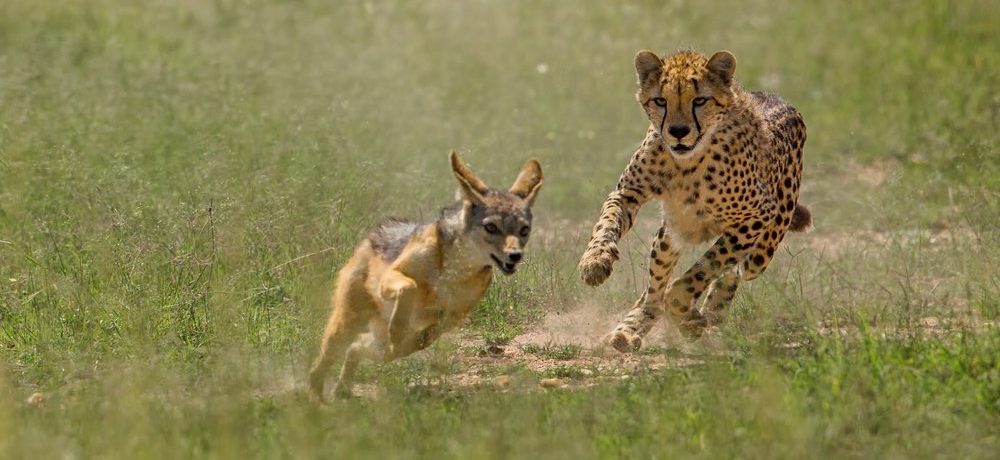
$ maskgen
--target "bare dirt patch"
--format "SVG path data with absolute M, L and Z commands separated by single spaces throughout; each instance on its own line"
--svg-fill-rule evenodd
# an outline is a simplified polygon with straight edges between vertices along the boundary
M 840 255 L 850 250 L 883 249 L 894 245 L 905 246 L 922 245 L 931 249 L 950 249 L 953 244 L 971 241 L 977 241 L 980 237 L 969 227 L 955 226 L 945 219 L 941 219 L 926 229 L 899 229 L 891 231 L 881 231 L 861 229 L 838 231 L 821 231 L 809 233 L 802 238 L 807 246 L 814 252 L 832 255 Z
M 687 367 L 703 363 L 705 357 L 718 351 L 718 337 L 706 337 L 693 344 L 688 344 L 668 321 L 662 321 L 648 334 L 645 348 L 638 353 L 622 354 L 603 345 L 600 339 L 613 327 L 624 312 L 607 312 L 598 307 L 581 306 L 573 310 L 548 314 L 541 322 L 503 346 L 484 346 L 481 339 L 473 335 L 461 335 L 453 339 L 461 346 L 458 354 L 452 357 L 463 371 L 444 377 L 444 381 L 457 386 L 491 386 L 502 391 L 509 389 L 570 388 L 584 388 L 606 382 L 630 378 L 638 372 Z

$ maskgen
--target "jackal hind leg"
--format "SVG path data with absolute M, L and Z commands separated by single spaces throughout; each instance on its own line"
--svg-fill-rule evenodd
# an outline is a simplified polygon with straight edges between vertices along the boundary
M 351 390 L 354 374 L 358 365 L 362 360 L 383 361 L 386 353 L 385 346 L 385 342 L 376 338 L 376 334 L 370 332 L 361 335 L 354 341 L 346 351 L 344 363 L 334 390 L 334 395 L 340 398 L 348 398 L 353 396 Z
M 442 332 L 441 324 L 433 324 L 419 331 L 414 331 L 393 347 L 391 356 L 386 359 L 389 360 L 404 357 L 426 348 L 439 338 Z
M 309 396 L 320 403 L 324 398 L 324 382 L 329 369 L 345 352 L 349 346 L 356 338 L 375 311 L 375 306 L 363 287 L 364 277 L 350 266 L 346 266 L 341 272 L 333 295 L 333 310 L 327 323 L 321 343 L 319 353 L 310 370 L 309 381 Z
M 679 256 L 679 248 L 672 240 L 665 226 L 661 226 L 654 241 L 650 256 L 648 288 L 636 302 L 621 322 L 604 338 L 604 342 L 610 345 L 617 350 L 624 353 L 638 350 L 642 345 L 643 338 L 649 331 L 663 312 L 663 295 Z
M 344 356 L 350 345 L 357 337 L 363 328 L 364 320 L 356 315 L 348 313 L 339 315 L 335 311 L 334 316 L 340 319 L 331 318 L 321 344 L 319 353 L 310 370 L 309 383 L 309 393 L 311 398 L 319 402 L 324 401 L 324 384 L 327 372 L 340 357 Z M 338 388 L 343 385 L 338 381 Z

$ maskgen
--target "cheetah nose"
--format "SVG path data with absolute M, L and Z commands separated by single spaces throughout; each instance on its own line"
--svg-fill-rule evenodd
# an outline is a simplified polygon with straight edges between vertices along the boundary
M 678 139 L 685 137 L 686 135 L 690 133 L 690 128 L 686 126 L 682 125 L 671 125 L 668 129 L 669 134 L 673 136 Z
M 511 252 L 507 254 L 507 255 L 509 259 L 512 263 L 516 263 L 520 261 L 522 259 L 523 255 L 521 251 L 511 251 Z

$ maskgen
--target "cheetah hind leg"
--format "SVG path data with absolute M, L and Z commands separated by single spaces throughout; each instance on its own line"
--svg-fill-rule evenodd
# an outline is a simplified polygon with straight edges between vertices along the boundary
M 734 268 L 726 271 L 723 275 L 713 282 L 709 292 L 701 309 L 701 315 L 704 319 L 704 327 L 711 327 L 720 325 L 724 318 L 725 310 L 731 303 L 739 284 L 740 278 L 738 271 Z
M 726 269 L 720 277 L 713 282 L 711 289 L 701 309 L 705 327 L 712 326 L 718 326 L 724 318 L 724 311 L 730 305 L 741 280 L 753 280 L 766 269 L 776 249 L 787 229 L 786 227 L 775 227 L 777 237 L 766 241 L 758 241 L 753 251 L 748 253 L 744 256 L 741 264 Z M 811 222 L 811 216 L 805 215 Z
M 708 300 L 712 293 L 705 291 L 712 285 L 717 285 L 718 280 L 727 278 L 729 272 L 734 271 L 739 257 L 733 248 L 747 238 L 742 234 L 734 231 L 723 233 L 716 241 L 711 248 L 670 287 L 665 296 L 664 301 L 666 309 L 675 319 L 681 332 L 690 340 L 698 339 L 709 324 L 709 319 L 704 314 L 714 309 L 699 309 L 697 305 L 703 301 L 711 305 L 722 303 L 726 299 L 725 290 L 718 293 L 713 300 Z M 702 299 L 702 293 L 708 294 Z

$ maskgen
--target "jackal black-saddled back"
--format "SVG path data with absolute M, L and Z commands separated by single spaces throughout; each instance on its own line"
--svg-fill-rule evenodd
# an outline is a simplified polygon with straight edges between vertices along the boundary
M 418 222 L 410 220 L 394 218 L 390 218 L 378 226 L 370 232 L 367 238 L 370 242 L 373 248 L 381 257 L 387 261 L 392 261 L 399 257 L 405 247 L 412 237 L 419 232 L 424 225 Z

